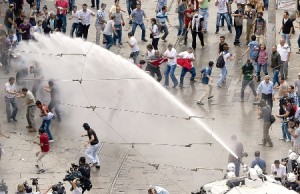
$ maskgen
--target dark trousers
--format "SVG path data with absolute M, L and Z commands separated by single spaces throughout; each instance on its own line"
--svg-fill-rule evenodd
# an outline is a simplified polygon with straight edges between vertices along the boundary
M 152 45 L 154 49 L 154 50 L 158 50 L 158 46 L 159 38 L 153 38 L 152 41 Z
M 239 40 L 241 36 L 243 30 L 243 26 L 235 26 L 236 35 L 235 36 L 235 43 L 240 43 L 240 40 Z
M 99 0 L 91 0 L 91 4 L 93 4 L 90 6 L 95 7 L 95 1 L 96 3 L 96 7 L 98 11 L 99 9 Z
M 273 95 L 271 94 L 262 94 L 262 101 L 263 99 L 266 103 L 266 104 L 270 106 L 272 110 L 273 104 Z
M 160 67 L 156 67 L 149 65 L 149 68 L 148 66 L 150 73 L 150 75 L 153 77 L 155 77 L 155 73 L 157 77 L 157 80 L 159 83 L 162 79 L 161 70 L 160 72 Z
M 84 37 L 82 38 L 87 39 L 88 33 L 88 32 L 90 25 L 84 25 L 81 23 L 79 23 L 78 28 L 77 38 L 78 37 Z
M 203 33 L 201 32 L 192 31 L 192 45 L 193 49 L 196 49 L 196 42 L 197 34 L 201 42 L 202 48 L 204 46 L 204 42 Z

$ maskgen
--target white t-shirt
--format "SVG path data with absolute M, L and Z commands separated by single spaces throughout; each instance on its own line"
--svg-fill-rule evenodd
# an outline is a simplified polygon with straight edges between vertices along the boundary
M 131 46 L 132 52 L 136 52 L 139 51 L 139 46 L 138 48 L 137 39 L 136 41 L 135 37 L 132 36 L 129 40 L 129 44 L 134 46 L 132 48 Z
M 217 6 L 217 13 L 227 13 L 228 11 L 227 5 L 228 1 L 229 0 L 215 0 L 215 2 L 219 2 Z
M 286 44 L 283 46 L 282 46 L 279 44 L 278 43 L 277 50 L 279 54 L 280 54 L 281 58 L 282 61 L 286 61 L 288 60 L 288 56 L 291 51 L 290 46 L 289 48 L 288 44 Z
M 92 13 L 93 15 L 93 12 L 89 9 L 87 9 L 85 13 L 83 10 L 80 10 L 79 13 L 79 17 L 82 19 L 80 20 L 83 25 L 90 25 L 90 17 Z
M 108 35 L 112 35 L 113 34 L 114 20 L 110 20 L 110 22 L 109 20 L 105 26 L 103 33 L 103 34 Z
M 160 38 L 160 35 L 158 34 L 160 34 L 159 31 L 158 26 L 157 25 L 153 25 L 152 29 L 153 33 L 153 37 L 156 38 Z
M 173 49 L 172 47 L 171 52 L 168 48 L 165 52 L 164 55 L 168 57 L 173 57 L 175 58 L 171 59 L 168 58 L 168 65 L 176 65 L 177 63 L 177 57 L 176 59 L 177 55 L 177 52 L 174 47 Z
M 230 60 L 229 59 L 230 56 L 232 56 L 232 54 L 228 52 L 225 54 L 223 53 L 225 52 L 221 52 L 220 55 L 224 55 L 223 56 L 225 62 L 225 66 L 227 66 Z
M 150 60 L 155 56 L 155 51 L 153 48 L 150 52 L 148 49 L 147 54 L 147 59 L 151 59 Z
M 190 53 L 186 51 L 182 52 L 177 55 L 181 58 L 188 59 L 195 59 L 194 54 L 195 53 Z M 192 66 L 193 68 L 193 62 L 191 62 Z
M 78 187 L 75 187 L 77 188 L 73 190 L 72 193 L 73 194 L 82 194 L 82 188 Z
M 277 172 L 276 176 L 274 177 L 278 177 L 280 178 L 284 176 L 286 176 L 286 167 L 281 164 L 280 163 L 278 170 L 275 166 L 275 164 L 272 164 L 271 167 L 271 173 L 274 174 L 272 173 Z
M 76 11 L 75 14 L 73 10 L 72 13 L 72 23 L 79 23 L 79 11 Z
M 15 96 L 15 95 L 7 93 L 10 92 L 16 92 L 16 85 L 14 84 L 11 85 L 8 81 L 5 85 L 5 89 L 6 93 L 5 97 L 10 98 L 16 97 Z

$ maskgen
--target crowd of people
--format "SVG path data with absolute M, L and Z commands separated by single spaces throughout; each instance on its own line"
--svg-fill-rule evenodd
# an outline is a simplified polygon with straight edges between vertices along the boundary
M 244 90 L 249 86 L 255 98 L 255 102 L 258 106 L 257 113 L 263 121 L 262 146 L 274 147 L 269 133 L 270 127 L 279 123 L 275 122 L 276 118 L 281 121 L 282 134 L 281 141 L 292 142 L 291 147 L 296 154 L 300 155 L 300 131 L 299 127 L 300 109 L 300 72 L 295 83 L 291 77 L 288 82 L 289 62 L 292 54 L 291 37 L 299 27 L 293 24 L 297 15 L 284 10 L 280 30 L 281 38 L 279 44 L 273 46 L 270 56 L 266 47 L 267 22 L 263 15 L 268 9 L 269 0 L 177 0 L 176 12 L 178 17 L 178 24 L 177 38 L 172 40 L 169 36 L 169 28 L 177 24 L 170 22 L 168 15 L 168 0 L 158 0 L 154 13 L 148 13 L 142 8 L 143 0 L 126 0 L 126 9 L 121 6 L 119 0 L 115 0 L 110 9 L 106 11 L 107 5 L 96 0 L 91 0 L 91 10 L 85 2 L 80 9 L 73 0 L 56 0 L 55 5 L 49 9 L 46 5 L 41 8 L 41 0 L 27 1 L 28 5 L 19 1 L 9 0 L 4 19 L 4 29 L 0 31 L 2 69 L 6 74 L 10 74 L 12 58 L 17 58 L 13 52 L 20 42 L 33 40 L 36 33 L 47 35 L 58 32 L 65 33 L 70 27 L 70 37 L 82 38 L 87 40 L 90 27 L 95 27 L 95 44 L 104 46 L 107 50 L 117 46 L 121 48 L 128 46 L 131 50 L 129 61 L 146 71 L 159 82 L 164 79 L 163 85 L 167 88 L 170 86 L 169 77 L 175 89 L 178 85 L 181 89 L 185 88 L 184 80 L 187 72 L 191 75 L 189 81 L 191 85 L 198 81 L 204 86 L 203 95 L 195 102 L 199 105 L 203 105 L 214 97 L 213 92 L 214 79 L 211 72 L 217 68 L 221 72 L 216 84 L 217 88 L 225 87 L 230 63 L 236 59 L 237 55 L 229 51 L 229 44 L 223 35 L 219 36 L 220 40 L 215 60 L 210 62 L 198 71 L 194 53 L 199 45 L 204 49 L 209 47 L 204 40 L 208 33 L 210 6 L 216 6 L 216 27 L 214 33 L 218 35 L 221 29 L 225 30 L 225 21 L 229 34 L 235 33 L 233 45 L 242 50 L 244 43 L 248 46 L 239 58 L 247 57 L 246 62 L 242 67 L 240 76 L 241 86 L 240 103 L 244 102 Z M 54 119 L 59 122 L 61 121 L 59 102 L 59 94 L 56 85 L 53 81 L 49 81 L 47 86 L 43 87 L 44 91 L 49 92 L 51 97 L 51 102 L 47 105 L 37 99 L 37 93 L 41 86 L 39 79 L 43 76 L 41 70 L 40 64 L 35 63 L 28 69 L 18 69 L 16 77 L 10 77 L 5 86 L 5 99 L 7 118 L 7 122 L 17 122 L 18 108 L 16 98 L 26 98 L 26 116 L 29 132 L 40 132 L 40 141 L 35 143 L 41 147 L 41 151 L 36 154 L 38 171 L 44 173 L 41 162 L 42 158 L 49 152 L 50 144 L 54 142 L 54 138 L 51 133 L 51 123 Z M 89 124 L 85 123 L 83 127 L 87 132 L 89 139 L 86 156 L 91 162 L 91 167 L 100 168 L 100 162 L 98 156 L 100 144 L 95 131 L 90 128 Z M 146 46 L 147 52 L 141 56 L 139 43 L 135 34 L 138 25 L 142 31 L 140 41 L 147 42 L 147 33 L 151 40 Z M 22 74 L 34 73 L 33 88 L 22 87 Z M 235 174 L 239 176 L 239 161 L 230 157 L 229 162 L 235 164 Z M 41 127 L 36 126 L 35 115 L 36 108 L 40 111 Z M 279 113 L 273 116 L 273 102 L 277 99 L 279 103 Z M 131 25 L 131 29 L 123 39 L 123 34 L 125 25 Z M 241 144 L 236 151 L 242 158 L 244 153 Z M 182 69 L 178 80 L 175 71 L 178 66 Z M 279 168 L 277 159 L 272 167 L 272 172 Z M 167 49 L 162 51 L 159 47 L 169 41 Z M 186 45 L 185 51 L 179 52 L 178 46 Z M 162 63 L 166 63 L 164 73 L 160 72 Z M 300 35 L 298 42 L 299 50 L 295 53 L 300 55 Z M 147 193 L 160 193 L 151 188 Z M 246 27 L 245 42 L 241 38 Z M 91 25 L 91 17 L 96 17 L 95 23 Z M 129 19 L 128 24 L 125 16 L 127 11 Z M 150 25 L 148 30 L 145 23 L 149 21 Z M 261 75 L 261 69 L 265 75 L 264 80 Z M 259 151 L 254 154 L 259 159 Z M 190 31 L 192 40 L 187 37 Z M 28 13 L 24 12 L 29 5 Z M 258 160 L 257 164 L 264 163 Z M 261 169 L 266 172 L 265 166 Z M 236 142 L 236 137 L 231 140 Z M 148 19 L 148 15 L 154 16 Z

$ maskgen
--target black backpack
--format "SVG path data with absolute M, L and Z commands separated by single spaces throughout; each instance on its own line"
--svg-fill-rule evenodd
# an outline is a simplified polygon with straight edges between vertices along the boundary
M 225 65 L 224 54 L 222 53 L 218 58 L 216 63 L 216 67 L 219 68 L 223 68 Z

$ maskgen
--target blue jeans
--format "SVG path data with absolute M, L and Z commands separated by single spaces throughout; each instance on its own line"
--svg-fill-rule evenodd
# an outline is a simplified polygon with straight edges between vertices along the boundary
M 131 15 L 131 9 L 130 0 L 126 0 L 126 6 L 128 14 L 129 15 Z
M 137 59 L 139 55 L 139 51 L 135 51 L 137 52 L 131 52 L 131 58 L 133 59 L 134 63 L 134 64 L 138 64 L 138 63 Z
M 191 81 L 193 81 L 196 76 L 196 71 L 194 67 L 193 66 L 191 70 L 189 70 L 186 68 L 182 68 L 180 79 L 180 85 L 183 85 L 184 78 L 187 72 L 190 72 L 191 74 L 190 82 Z
M 43 120 L 42 125 L 41 124 L 40 128 L 44 129 L 48 136 L 49 140 L 53 140 L 53 138 L 50 130 L 51 120 L 51 119 L 47 120 Z
M 62 14 L 57 14 L 57 18 L 61 19 L 62 21 L 62 23 L 63 33 L 67 32 L 66 31 L 67 22 L 66 19 L 66 15 Z
M 69 0 L 69 12 L 72 13 L 73 5 L 75 4 L 75 0 Z
M 279 70 L 273 70 L 273 83 L 275 87 L 276 82 L 278 85 L 279 86 L 280 85 L 279 80 Z
M 78 25 L 78 23 L 73 23 L 70 31 L 70 37 L 74 38 L 73 37 L 74 31 L 76 36 L 77 35 Z
M 38 14 L 40 10 L 40 1 L 42 0 L 36 0 L 36 8 Z
M 175 86 L 179 85 L 178 84 L 177 78 L 175 77 L 174 73 L 177 65 L 175 63 L 174 65 L 168 64 L 166 68 L 164 73 L 165 75 L 165 84 L 163 85 L 168 86 L 169 86 L 169 74 L 171 78 L 174 85 Z
M 225 17 L 223 17 L 225 16 L 221 17 L 221 27 L 224 27 Z M 231 27 L 232 25 L 233 27 L 232 22 L 232 18 L 231 14 L 228 14 L 229 19 Z
M 134 36 L 137 26 L 141 26 L 140 27 L 142 31 L 142 35 L 141 40 L 144 40 L 145 38 L 146 32 L 144 23 L 138 24 L 134 22 L 133 21 L 132 28 L 132 33 Z
M 286 40 L 285 41 L 289 46 L 290 48 L 291 46 L 290 38 L 289 34 L 286 34 L 282 33 L 281 37 L 282 35 L 282 39 Z
M 224 17 L 226 21 L 228 28 L 229 31 L 231 31 L 231 27 L 230 20 L 228 13 L 217 13 L 216 29 L 216 32 L 219 32 L 220 23 L 221 17 Z
M 117 35 L 114 34 L 113 39 L 114 45 L 116 45 L 116 42 L 118 38 L 118 43 L 121 44 L 122 42 L 122 25 L 120 24 L 116 25 L 115 26 L 115 27 Z
M 208 8 L 204 9 L 200 8 L 199 14 L 202 16 L 203 16 L 204 20 L 204 31 L 207 31 L 207 25 L 208 21 L 207 23 L 209 15 L 209 11 Z
M 262 68 L 265 75 L 268 75 L 267 68 L 267 64 L 258 64 L 257 69 L 257 73 L 256 71 L 257 75 L 257 80 L 260 81 L 261 80 L 260 71 L 261 73 L 261 68 Z
M 235 173 L 236 177 L 239 177 L 240 171 L 240 162 L 238 161 L 233 163 L 235 164 Z
M 113 47 L 113 39 L 112 35 L 108 35 L 104 34 L 104 38 L 105 37 L 107 41 L 105 49 L 106 48 L 108 51 L 111 47 L 112 45 Z
M 264 8 L 268 8 L 269 0 L 263 0 L 264 6 Z
M 227 72 L 227 66 L 226 65 L 222 68 L 221 69 L 221 76 L 217 83 L 218 86 L 221 86 L 224 81 L 226 80 Z
M 288 131 L 288 123 L 287 122 L 283 122 L 282 125 L 282 137 L 284 140 L 288 140 L 286 139 L 291 140 L 291 136 L 289 132 Z
M 181 15 L 178 16 L 179 24 L 178 32 L 177 36 L 181 35 L 183 30 L 184 16 L 179 16 Z

